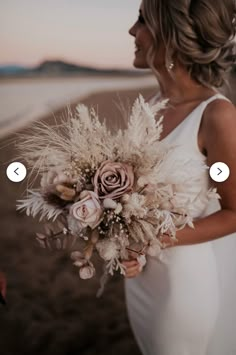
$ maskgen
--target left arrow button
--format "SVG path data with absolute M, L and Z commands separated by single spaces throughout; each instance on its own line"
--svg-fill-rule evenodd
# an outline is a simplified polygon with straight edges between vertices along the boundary
M 22 163 L 18 162 L 12 162 L 7 168 L 6 172 L 8 179 L 12 181 L 13 182 L 19 182 L 23 181 L 26 176 L 27 172 L 26 168 Z

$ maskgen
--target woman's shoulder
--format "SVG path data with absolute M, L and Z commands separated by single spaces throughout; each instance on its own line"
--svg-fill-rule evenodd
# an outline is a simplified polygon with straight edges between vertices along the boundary
M 218 98 L 217 98 L 208 104 L 204 112 L 204 120 L 207 126 L 208 125 L 216 125 L 225 124 L 228 122 L 226 121 L 231 121 L 231 120 L 236 122 L 236 109 L 233 103 L 229 101 L 225 98 L 223 96 Z
M 236 133 L 236 109 L 233 103 L 227 100 L 223 97 L 219 97 L 214 100 L 208 104 L 203 114 L 202 121 L 202 128 L 203 134 L 209 137 L 209 135 L 214 135 L 218 136 L 223 134 L 221 133 Z

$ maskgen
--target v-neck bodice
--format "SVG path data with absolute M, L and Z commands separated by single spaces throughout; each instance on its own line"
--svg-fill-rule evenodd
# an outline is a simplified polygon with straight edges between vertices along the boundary
M 162 139 L 162 142 L 165 142 L 169 144 L 178 144 L 176 145 L 182 144 L 187 146 L 195 151 L 195 153 L 199 155 L 205 160 L 206 158 L 199 149 L 198 142 L 198 134 L 202 118 L 204 111 L 209 103 L 217 99 L 221 99 L 229 101 L 225 96 L 219 93 L 218 93 L 203 101 L 198 105 L 170 132 L 167 136 Z M 157 95 L 150 100 L 151 105 L 155 103 Z
M 219 209 L 220 207 L 218 200 L 213 200 L 208 206 L 204 197 L 211 184 L 209 176 L 209 170 L 206 163 L 206 158 L 199 149 L 198 142 L 198 133 L 204 111 L 209 103 L 217 99 L 221 99 L 229 101 L 226 97 L 219 93 L 216 94 L 203 101 L 194 109 L 165 137 L 161 140 L 164 145 L 169 146 L 169 145 L 174 146 L 172 159 L 174 167 L 175 161 L 183 161 L 183 170 L 185 162 L 189 161 L 193 162 L 196 161 L 196 166 L 198 166 L 199 159 L 205 167 L 197 183 L 193 184 L 189 183 L 189 187 L 185 186 L 185 193 L 188 193 L 190 198 L 194 201 L 193 206 L 193 215 L 196 219 L 205 215 L 207 215 Z M 150 103 L 151 105 L 155 103 L 155 96 Z M 176 171 L 172 174 L 178 174 Z M 179 170 L 179 174 L 183 173 Z

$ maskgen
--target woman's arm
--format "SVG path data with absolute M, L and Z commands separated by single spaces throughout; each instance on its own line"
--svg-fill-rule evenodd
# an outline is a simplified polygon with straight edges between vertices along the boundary
M 199 220 L 194 223 L 194 230 L 188 226 L 181 230 L 177 231 L 176 236 L 178 242 L 171 242 L 169 236 L 163 236 L 162 241 L 166 247 L 197 244 L 204 242 L 211 241 L 232 233 L 236 232 L 236 211 L 232 211 L 225 209 L 217 212 Z
M 190 245 L 210 241 L 232 233 L 236 231 L 236 111 L 233 105 L 225 101 L 221 100 L 210 103 L 205 111 L 202 121 L 202 127 L 204 147 L 207 152 L 207 163 L 209 167 L 216 162 L 224 162 L 230 167 L 230 176 L 225 182 L 219 183 L 212 181 L 212 185 L 216 187 L 221 197 L 221 210 L 204 218 L 197 220 L 194 224 L 194 229 L 187 227 L 177 232 L 176 235 L 178 242 L 174 243 L 167 235 L 162 236 L 162 242 L 168 247 L 183 245 Z M 139 265 L 133 261 L 123 262 L 127 268 L 126 277 L 136 277 L 141 271 Z
M 219 183 L 212 181 L 212 185 L 216 187 L 218 192 L 221 197 L 220 203 L 222 209 L 215 213 L 199 220 L 194 223 L 195 228 L 186 227 L 182 230 L 178 231 L 176 235 L 178 242 L 166 246 L 179 245 L 187 245 L 210 241 L 232 233 L 236 232 L 236 111 L 233 105 L 227 101 L 217 100 L 208 105 L 202 120 L 202 130 L 204 147 L 207 152 L 207 163 L 209 167 L 216 162 L 224 162 L 230 167 L 230 177 L 224 182 Z M 170 241 L 169 236 L 163 236 L 162 241 L 168 245 Z

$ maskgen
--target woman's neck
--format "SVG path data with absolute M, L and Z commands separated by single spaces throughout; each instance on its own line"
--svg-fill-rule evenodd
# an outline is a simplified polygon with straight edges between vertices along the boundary
M 213 88 L 207 87 L 197 82 L 191 78 L 188 72 L 180 67 L 176 67 L 173 71 L 173 79 L 165 68 L 159 72 L 160 76 L 158 79 L 161 93 L 161 97 L 169 99 L 169 103 L 175 105 L 181 104 L 194 101 L 203 100 L 214 94 L 216 92 Z

